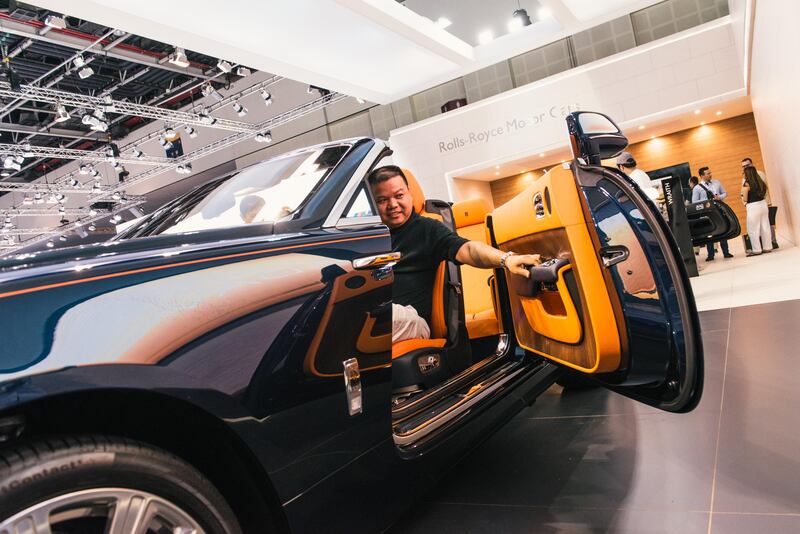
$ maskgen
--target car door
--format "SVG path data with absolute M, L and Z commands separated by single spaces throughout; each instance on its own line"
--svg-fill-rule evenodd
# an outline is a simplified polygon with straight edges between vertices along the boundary
M 713 242 L 734 238 L 742 232 L 738 219 L 730 206 L 717 200 L 706 200 L 699 202 L 693 203 L 686 206 L 687 217 L 693 246 L 698 246 Z
M 703 360 L 698 317 L 689 281 L 676 243 L 654 204 L 643 196 L 625 175 L 614 169 L 599 166 L 601 160 L 615 156 L 627 146 L 627 140 L 610 118 L 597 113 L 573 112 L 567 119 L 575 160 L 552 169 L 515 198 L 492 212 L 490 223 L 492 239 L 501 250 L 541 254 L 544 264 L 530 269 L 530 279 L 506 273 L 513 326 L 519 345 L 534 355 L 538 355 L 597 380 L 610 389 L 670 412 L 690 411 L 700 399 L 703 382 Z

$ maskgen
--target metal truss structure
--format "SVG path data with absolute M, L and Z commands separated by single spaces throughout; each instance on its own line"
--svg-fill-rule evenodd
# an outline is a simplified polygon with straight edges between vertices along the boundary
M 103 151 L 91 151 L 63 148 L 57 148 L 33 146 L 26 146 L 24 149 L 18 145 L 10 144 L 0 144 L 0 154 L 10 154 L 12 155 L 21 154 L 25 157 L 41 157 L 77 160 L 96 163 L 108 162 L 107 157 Z M 165 157 L 144 156 L 140 158 L 121 156 L 115 158 L 116 161 L 122 164 L 161 165 L 169 164 L 171 160 Z M 0 191 L 3 185 L 0 181 Z

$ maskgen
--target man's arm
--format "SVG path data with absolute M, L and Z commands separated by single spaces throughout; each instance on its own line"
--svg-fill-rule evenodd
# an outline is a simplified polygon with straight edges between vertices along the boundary
M 722 181 L 717 181 L 719 188 L 718 200 L 724 200 L 727 196 L 727 192 L 721 182 Z
M 468 241 L 459 248 L 455 258 L 458 262 L 480 268 L 501 268 L 500 260 L 505 253 L 479 241 Z M 529 271 L 523 266 L 529 266 L 541 264 L 540 256 L 537 254 L 528 254 L 526 255 L 512 255 L 507 257 L 505 261 L 505 266 L 511 273 L 520 275 L 525 277 L 529 277 Z

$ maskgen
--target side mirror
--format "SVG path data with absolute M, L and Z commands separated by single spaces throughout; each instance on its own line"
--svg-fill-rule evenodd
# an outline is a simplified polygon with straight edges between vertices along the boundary
M 566 118 L 574 158 L 579 158 L 591 165 L 600 165 L 601 160 L 615 157 L 621 153 L 629 144 L 627 139 L 616 124 L 607 116 L 602 113 L 578 111 L 569 114 Z

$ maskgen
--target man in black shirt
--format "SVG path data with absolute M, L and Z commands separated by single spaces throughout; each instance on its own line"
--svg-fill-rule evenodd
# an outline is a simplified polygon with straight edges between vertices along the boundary
M 540 264 L 539 255 L 516 255 L 512 252 L 504 252 L 478 241 L 469 241 L 457 235 L 439 221 L 418 215 L 413 209 L 414 200 L 409 190 L 408 182 L 401 169 L 395 166 L 383 166 L 371 172 L 368 181 L 373 192 L 381 219 L 390 229 L 393 251 L 401 252 L 401 258 L 394 269 L 393 300 L 393 343 L 405 339 L 430 337 L 431 307 L 434 276 L 440 262 L 445 260 L 481 268 L 506 268 L 512 273 L 527 277 L 529 273 L 525 266 Z

